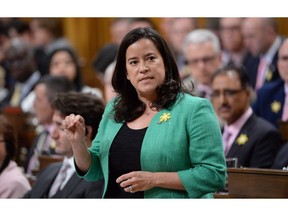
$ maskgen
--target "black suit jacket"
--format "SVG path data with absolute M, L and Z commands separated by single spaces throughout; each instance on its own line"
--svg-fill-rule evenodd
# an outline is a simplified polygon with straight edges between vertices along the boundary
M 263 119 L 258 117 L 253 113 L 252 115 L 246 122 L 240 131 L 233 143 L 226 157 L 227 158 L 231 158 L 235 157 L 238 158 L 238 165 L 243 167 L 264 168 L 271 168 L 276 155 L 278 151 L 282 144 L 281 136 L 277 129 L 273 125 L 267 121 Z M 248 138 L 247 142 L 240 144 L 236 141 L 241 135 L 244 136 L 246 135 Z
M 283 145 L 277 154 L 277 155 L 272 166 L 272 169 L 281 169 L 282 171 L 283 167 L 287 167 L 288 165 L 288 143 L 287 143 Z
M 252 85 L 253 89 L 255 89 L 257 77 L 258 70 L 258 66 L 260 62 L 260 58 L 258 57 L 253 57 L 250 53 L 249 58 L 247 58 L 245 63 L 244 64 L 245 67 L 248 73 L 249 80 L 251 85 Z M 271 63 L 269 66 L 269 70 L 271 73 L 271 75 L 270 79 L 265 78 L 264 84 L 271 83 L 269 82 L 281 79 L 279 73 L 278 66 L 277 68 L 278 54 L 278 50 L 274 55 Z M 285 39 L 286 38 L 281 38 L 281 42 L 282 44 Z
M 95 182 L 89 182 L 79 177 L 74 173 L 68 181 L 62 190 L 58 191 L 52 198 L 100 198 L 102 197 L 104 181 L 102 180 Z M 23 198 L 47 198 L 51 187 L 62 165 L 62 161 L 58 163 L 55 163 L 48 166 L 37 176 L 37 179 L 31 190 L 26 193 Z

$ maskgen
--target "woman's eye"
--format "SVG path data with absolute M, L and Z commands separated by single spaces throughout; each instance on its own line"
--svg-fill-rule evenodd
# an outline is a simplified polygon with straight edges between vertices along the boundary
M 153 56 L 152 56 L 148 57 L 149 62 L 150 61 L 152 61 L 156 58 Z
M 137 62 L 138 61 L 130 61 L 130 65 L 135 65 Z

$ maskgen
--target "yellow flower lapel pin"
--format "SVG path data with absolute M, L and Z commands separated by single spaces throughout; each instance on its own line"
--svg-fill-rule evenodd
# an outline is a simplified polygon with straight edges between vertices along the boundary
M 281 103 L 280 102 L 275 100 L 271 105 L 271 108 L 272 112 L 277 113 L 280 111 L 281 107 Z
M 161 122 L 166 122 L 171 118 L 170 113 L 164 113 L 164 114 L 160 116 L 160 119 L 158 123 L 159 124 L 163 123 Z
M 56 148 L 56 144 L 54 140 L 51 140 L 50 147 L 50 149 L 55 149 Z
M 266 81 L 271 81 L 271 80 L 273 76 L 273 74 L 271 70 L 267 71 L 267 72 L 265 77 Z
M 236 140 L 239 146 L 240 145 L 244 145 L 248 140 L 248 136 L 245 134 L 240 134 L 242 135 L 238 136 L 237 140 Z

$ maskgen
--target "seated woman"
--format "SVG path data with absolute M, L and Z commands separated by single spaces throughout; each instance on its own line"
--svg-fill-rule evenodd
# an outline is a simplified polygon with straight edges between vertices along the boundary
M 3 115 L 0 115 L 0 198 L 19 198 L 23 196 L 27 191 L 31 189 L 29 182 L 21 169 L 16 163 L 13 159 L 15 155 L 16 149 L 15 145 L 16 143 L 16 139 L 14 129 L 13 127 Z
M 83 84 L 81 75 L 80 66 L 76 53 L 72 50 L 66 47 L 67 48 L 59 48 L 54 50 L 51 54 L 49 58 L 49 74 L 53 76 L 54 75 L 60 75 L 65 76 L 73 82 L 75 86 L 77 91 L 87 93 L 91 93 L 96 95 L 100 98 L 102 99 L 103 97 L 101 90 L 97 88 L 92 88 L 88 86 Z

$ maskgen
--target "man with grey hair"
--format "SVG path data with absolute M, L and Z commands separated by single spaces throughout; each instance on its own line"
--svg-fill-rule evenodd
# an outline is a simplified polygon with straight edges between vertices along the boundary
M 190 76 L 183 81 L 183 85 L 190 89 L 191 87 L 191 80 L 194 85 L 194 94 L 198 96 L 210 99 L 211 95 L 211 89 L 210 82 L 212 74 L 222 65 L 221 56 L 221 49 L 220 42 L 218 38 L 212 31 L 204 29 L 198 29 L 189 33 L 185 39 L 183 49 L 187 64 L 189 68 L 190 72 Z

